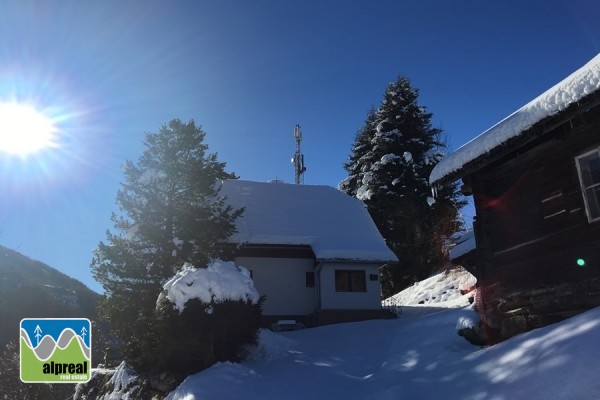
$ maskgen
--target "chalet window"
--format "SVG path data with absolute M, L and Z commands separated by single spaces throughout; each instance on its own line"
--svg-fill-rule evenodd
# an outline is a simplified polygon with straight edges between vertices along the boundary
M 581 155 L 576 158 L 577 167 L 587 214 L 589 222 L 600 220 L 600 150 L 597 149 Z
M 336 292 L 366 292 L 366 286 L 365 271 L 357 270 L 335 270 L 335 288 Z
M 315 287 L 315 273 L 311 271 L 307 272 L 306 273 L 305 279 L 306 285 L 306 287 L 311 287 L 309 288 Z

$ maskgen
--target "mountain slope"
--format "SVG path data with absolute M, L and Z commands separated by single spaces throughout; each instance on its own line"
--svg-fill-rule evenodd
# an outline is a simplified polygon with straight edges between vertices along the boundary
M 0 325 L 0 347 L 4 347 L 9 340 L 18 340 L 19 324 L 21 319 L 28 318 L 71 317 L 86 318 L 96 321 L 97 317 L 96 305 L 101 295 L 92 291 L 80 282 L 39 261 L 34 260 L 16 251 L 0 246 L 0 311 L 0 317 L 3 321 Z

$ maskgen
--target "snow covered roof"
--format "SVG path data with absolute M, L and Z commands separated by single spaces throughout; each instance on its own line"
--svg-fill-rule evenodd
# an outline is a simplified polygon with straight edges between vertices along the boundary
M 379 262 L 388 262 L 397 261 L 397 257 L 388 247 L 362 202 L 338 190 L 328 186 L 254 182 L 241 180 L 228 180 L 223 182 L 221 193 L 227 197 L 227 203 L 236 208 L 245 207 L 244 213 L 236 222 L 237 233 L 232 236 L 231 242 L 243 244 L 288 245 L 307 245 L 311 247 L 317 259 L 330 260 L 349 260 Z
M 473 231 L 469 231 L 462 236 L 460 238 L 457 242 L 455 246 L 450 250 L 449 256 L 450 260 L 454 260 L 476 249 L 476 243 L 474 233 Z
M 437 164 L 430 175 L 430 183 L 432 184 L 439 181 L 460 170 L 467 164 L 505 143 L 510 139 L 516 137 L 534 125 L 547 117 L 552 116 L 564 110 L 570 105 L 582 99 L 586 96 L 600 89 L 600 53 L 585 65 L 551 88 L 475 138 L 461 147 Z

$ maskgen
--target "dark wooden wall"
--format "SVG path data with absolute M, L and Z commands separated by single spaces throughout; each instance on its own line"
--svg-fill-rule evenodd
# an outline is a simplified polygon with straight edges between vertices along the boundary
M 595 107 L 564 120 L 552 121 L 553 129 L 520 147 L 509 152 L 493 164 L 469 176 L 473 192 L 477 216 L 475 224 L 478 256 L 478 278 L 488 325 L 503 330 L 502 337 L 556 320 L 562 316 L 600 304 L 600 222 L 588 223 L 574 157 L 600 146 L 600 107 Z M 519 326 L 513 329 L 504 325 L 513 317 L 518 317 Z M 585 289 L 591 297 L 587 299 L 577 298 L 585 294 L 572 292 Z M 543 319 L 540 314 L 548 314 L 559 313 L 556 318 Z M 544 293 L 545 304 L 536 297 L 535 292 Z M 580 257 L 587 263 L 582 267 L 576 263 Z M 597 281 L 597 285 L 590 288 L 588 283 Z M 556 293 L 559 286 L 564 293 Z M 549 297 L 548 290 L 554 290 Z

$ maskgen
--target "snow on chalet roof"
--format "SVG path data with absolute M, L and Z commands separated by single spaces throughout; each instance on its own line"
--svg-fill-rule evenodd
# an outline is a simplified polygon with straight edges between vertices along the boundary
M 449 256 L 450 260 L 454 260 L 466 254 L 467 254 L 476 249 L 476 243 L 474 233 L 473 231 L 469 231 L 462 236 L 460 238 L 454 247 L 450 249 Z
M 436 165 L 430 176 L 430 183 L 435 183 L 460 170 L 467 164 L 513 138 L 518 136 L 538 122 L 561 111 L 565 110 L 568 106 L 580 100 L 586 96 L 600 89 L 600 54 L 599 54 L 578 70 L 530 102 L 455 151 Z
M 396 257 L 386 244 L 362 202 L 338 190 L 328 186 L 254 182 L 241 180 L 227 180 L 222 183 L 221 194 L 227 196 L 227 203 L 236 208 L 245 207 L 244 213 L 236 222 L 237 232 L 231 238 L 232 242 L 243 244 L 288 245 L 307 245 L 311 247 L 317 259 L 332 260 L 348 260 L 382 262 L 398 261 Z

